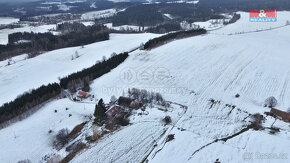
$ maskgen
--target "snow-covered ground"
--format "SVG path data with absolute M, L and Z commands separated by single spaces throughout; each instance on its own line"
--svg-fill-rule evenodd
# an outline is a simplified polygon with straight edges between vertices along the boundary
M 64 128 L 71 130 L 77 125 L 83 122 L 89 120 L 88 115 L 92 115 L 94 106 L 95 105 L 91 104 L 74 103 L 67 99 L 62 99 L 60 100 L 56 100 L 45 105 L 42 108 L 32 115 L 19 123 L 16 123 L 7 128 L 1 129 L 0 136 L 1 137 L 0 142 L 1 146 L 0 155 L 0 162 L 6 163 L 13 162 L 17 162 L 21 160 L 29 159 L 33 162 L 38 162 L 46 155 L 50 155 L 56 153 L 56 150 L 52 148 L 54 138 L 58 131 Z M 49 133 L 50 129 L 53 132 Z M 57 111 L 55 114 L 55 109 Z M 69 118 L 69 113 L 71 115 Z
M 85 13 L 81 15 L 81 19 L 84 20 L 94 20 L 100 18 L 105 18 L 115 16 L 113 15 L 117 13 L 117 10 L 115 9 L 106 9 L 108 10 L 94 11 Z
M 143 43 L 150 39 L 159 36 L 155 34 L 148 34 L 110 34 L 110 40 L 106 41 L 99 42 L 84 46 L 84 48 L 78 47 L 68 48 L 56 50 L 42 54 L 36 57 L 24 60 L 16 63 L 9 66 L 2 66 L 7 65 L 8 61 L 4 61 L 0 62 L 1 67 L 0 68 L 0 90 L 4 93 L 0 98 L 0 105 L 6 102 L 8 102 L 16 98 L 16 97 L 24 92 L 42 85 L 54 82 L 58 82 L 58 77 L 62 77 L 91 66 L 97 62 L 95 61 L 101 60 L 104 55 L 108 59 L 113 52 L 119 53 L 130 50 L 133 48 L 138 47 L 143 41 Z M 75 58 L 76 51 L 78 52 L 80 58 Z M 72 56 L 74 59 L 72 61 Z
M 12 57 L 12 58 L 1 61 L 0 62 L 0 68 L 2 68 L 2 67 L 11 65 L 24 60 L 28 58 L 28 54 L 22 54 L 24 55 L 15 56 L 17 57 Z
M 6 17 L 0 17 L 0 27 L 2 25 L 6 25 L 18 22 L 20 20 L 18 18 Z
M 290 61 L 289 50 L 290 26 L 264 31 L 233 35 L 222 34 L 226 32 L 233 33 L 245 30 L 253 30 L 273 25 L 280 26 L 282 22 L 253 24 L 248 19 L 246 12 L 237 22 L 203 35 L 174 41 L 149 51 L 138 50 L 132 53 L 126 61 L 109 73 L 93 81 L 91 85 L 91 93 L 97 94 L 97 98 L 102 98 L 107 102 L 112 95 L 120 96 L 130 88 L 143 88 L 161 93 L 166 100 L 185 105 L 189 108 L 184 113 L 177 108 L 168 113 L 159 111 L 154 108 L 148 109 L 149 115 L 140 117 L 136 116 L 131 117 L 132 125 L 123 128 L 119 131 L 105 136 L 89 148 L 84 150 L 75 157 L 71 162 L 142 162 L 145 158 L 150 162 L 193 162 L 214 162 L 217 158 L 222 162 L 277 162 L 288 163 L 290 159 L 290 128 L 289 124 L 268 116 L 263 124 L 264 127 L 276 126 L 280 128 L 280 132 L 273 134 L 269 134 L 269 129 L 255 131 L 251 129 L 225 141 L 216 141 L 239 132 L 250 123 L 249 114 L 262 113 L 270 109 L 262 107 L 264 100 L 270 96 L 276 97 L 278 101 L 277 108 L 285 111 L 290 105 Z M 0 149 L 0 162 L 13 162 L 27 158 L 37 163 L 44 154 L 56 152 L 49 144 L 53 137 L 47 133 L 51 126 L 55 131 L 66 127 L 70 129 L 75 125 L 81 122 L 83 115 L 89 115 L 93 113 L 93 105 L 75 104 L 66 99 L 51 101 L 30 117 L 14 124 L 0 131 L 0 144 L 5 147 Z M 36 87 L 35 83 L 27 86 L 28 82 L 35 81 L 32 74 L 26 83 L 22 84 L 27 75 L 35 69 L 42 70 L 35 79 L 42 78 L 38 84 L 42 84 L 57 81 L 57 77 L 91 65 L 104 55 L 109 57 L 117 43 L 119 48 L 118 52 L 139 45 L 142 39 L 146 40 L 157 35 L 147 34 L 138 35 L 113 35 L 111 41 L 115 44 L 106 44 L 106 41 L 86 46 L 83 50 L 78 47 L 63 49 L 47 53 L 38 57 L 19 62 L 10 67 L 10 72 L 0 70 L 0 75 L 16 74 L 0 86 L 11 83 L 13 84 L 7 86 L 10 90 L 1 90 L 2 93 L 14 91 L 12 88 L 22 89 L 23 85 L 27 88 Z M 173 123 L 168 126 L 161 125 L 160 120 L 167 114 L 173 118 Z M 290 12 L 278 12 L 278 20 L 285 20 L 290 17 Z M 69 107 L 69 111 L 75 111 L 69 119 L 65 110 L 61 110 L 60 113 L 54 113 L 54 109 L 59 109 Z M 70 60 L 76 49 L 82 56 L 75 60 Z M 168 134 L 174 134 L 174 140 L 167 142 L 165 141 Z M 95 55 L 97 50 L 106 49 L 105 52 Z M 44 72 L 48 66 L 52 72 Z M 213 104 L 210 99 L 220 101 Z M 238 93 L 240 98 L 234 97 Z M 47 77 L 49 73 L 54 76 Z M 39 143 L 34 140 L 40 139 Z M 68 65 L 65 69 L 63 65 Z M 127 40 L 130 36 L 134 37 Z M 61 119 L 61 123 L 57 126 Z
M 42 33 L 49 32 L 49 30 L 56 29 L 56 25 L 44 25 L 33 27 L 34 26 L 25 25 L 24 27 L 11 29 L 4 29 L 0 30 L 0 44 L 4 44 L 4 45 L 8 43 L 8 35 L 13 33 L 20 32 L 29 32 Z
M 95 24 L 93 21 L 87 21 L 85 22 L 81 22 L 86 26 L 91 26 Z

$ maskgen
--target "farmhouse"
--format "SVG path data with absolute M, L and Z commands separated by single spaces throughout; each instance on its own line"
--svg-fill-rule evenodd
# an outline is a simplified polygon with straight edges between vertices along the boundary
M 272 108 L 270 112 L 270 114 L 271 114 L 276 117 L 284 121 L 289 122 L 290 122 L 290 113 L 285 112 L 277 109 Z
M 90 96 L 90 94 L 86 92 L 82 91 L 78 91 L 77 96 L 79 98 L 86 98 Z
M 113 105 L 111 106 L 110 106 L 108 110 L 105 112 L 107 116 L 113 116 L 115 112 L 119 110 L 120 109 L 122 108 L 118 105 Z

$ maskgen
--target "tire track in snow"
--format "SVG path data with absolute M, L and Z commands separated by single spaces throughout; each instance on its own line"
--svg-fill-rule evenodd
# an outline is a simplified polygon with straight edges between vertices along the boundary
M 237 73 L 235 75 L 234 79 L 232 80 L 225 86 L 224 91 L 225 93 L 229 87 L 233 85 L 234 82 L 238 80 L 238 79 L 250 64 L 252 64 L 261 54 L 261 52 L 259 53 L 252 59 L 245 64 L 245 65 L 239 67 L 241 67 Z
M 289 81 L 290 72 L 288 71 L 285 77 L 283 86 L 282 87 L 280 92 L 279 99 L 282 99 L 280 100 L 284 102 L 284 99 L 286 91 L 288 87 Z

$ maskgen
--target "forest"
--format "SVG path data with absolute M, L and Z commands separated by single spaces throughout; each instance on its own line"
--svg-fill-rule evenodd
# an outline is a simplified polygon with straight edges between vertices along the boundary
M 128 25 L 148 26 L 153 26 L 160 23 L 164 20 L 161 13 L 159 12 L 158 11 L 158 6 L 149 4 L 147 5 L 139 5 L 132 7 L 127 8 L 125 11 L 117 13 L 117 15 L 113 17 L 112 21 L 113 25 L 113 26 Z
M 164 14 L 169 14 L 173 16 L 177 20 L 185 20 L 193 22 L 196 21 L 205 21 L 211 19 L 219 19 L 224 18 L 216 12 L 211 10 L 211 8 L 206 5 L 202 5 L 186 3 L 157 3 L 155 4 L 141 4 L 129 7 L 125 11 L 117 13 L 112 19 L 113 26 L 126 25 L 149 26 L 154 26 L 158 25 L 162 23 L 171 22 L 171 20 L 167 18 Z
M 59 25 L 59 30 L 66 30 L 65 34 L 59 35 L 54 35 L 51 33 L 36 33 L 30 32 L 32 33 L 25 32 L 23 33 L 19 32 L 11 34 L 8 37 L 9 42 L 8 45 L 0 45 L 0 60 L 2 60 L 19 55 L 25 53 L 29 53 L 31 58 L 37 55 L 41 52 L 48 51 L 63 48 L 77 46 L 84 45 L 100 41 L 109 40 L 109 31 L 106 27 L 101 25 L 97 25 L 86 27 L 83 25 L 78 26 L 82 30 L 76 30 L 76 28 L 68 28 L 66 23 L 65 25 Z M 74 22 L 71 26 L 75 27 L 77 26 Z M 26 42 L 20 42 L 24 40 Z

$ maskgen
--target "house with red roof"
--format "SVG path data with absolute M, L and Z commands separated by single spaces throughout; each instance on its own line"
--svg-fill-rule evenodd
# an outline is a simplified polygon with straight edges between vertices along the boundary
M 80 98 L 86 98 L 90 96 L 90 94 L 86 92 L 82 91 L 78 91 L 77 93 L 77 97 Z

